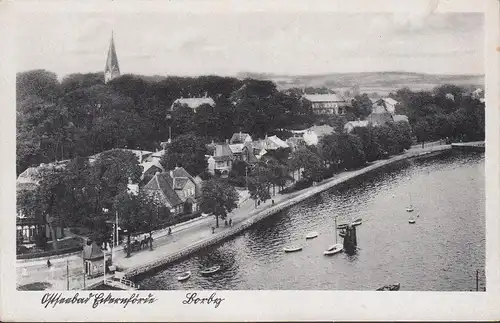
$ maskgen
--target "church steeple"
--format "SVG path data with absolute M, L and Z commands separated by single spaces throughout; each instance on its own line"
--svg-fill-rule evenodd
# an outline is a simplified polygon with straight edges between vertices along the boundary
M 105 83 L 107 83 L 113 79 L 114 79 L 120 76 L 120 71 L 116 52 L 114 42 L 113 32 L 112 32 L 110 45 L 108 51 L 106 63 L 104 71 Z

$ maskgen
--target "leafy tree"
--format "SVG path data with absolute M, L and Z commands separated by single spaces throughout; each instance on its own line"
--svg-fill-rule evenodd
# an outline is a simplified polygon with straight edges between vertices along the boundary
M 219 227 L 219 218 L 225 219 L 230 212 L 237 207 L 237 203 L 239 199 L 239 196 L 235 188 L 228 184 L 224 179 L 214 178 L 203 183 L 202 190 L 202 196 L 200 204 L 201 210 L 206 213 L 213 213 L 216 218 L 216 227 Z
M 371 113 L 372 109 L 372 103 L 370 99 L 366 93 L 363 93 L 363 95 L 356 95 L 352 101 L 352 108 L 354 115 L 358 118 L 364 119 L 365 118 Z
M 123 229 L 127 231 L 127 256 L 125 257 L 130 257 L 131 253 L 131 236 L 140 230 L 142 224 L 141 213 L 141 204 L 140 197 L 133 194 L 129 194 L 125 191 L 121 191 L 118 195 L 115 196 L 114 209 L 118 212 L 119 216 L 119 224 Z
M 319 156 L 308 149 L 309 148 L 304 147 L 296 150 L 292 153 L 290 162 L 290 166 L 292 170 L 302 170 L 302 174 L 304 178 L 314 181 L 318 182 L 322 180 L 325 168 L 323 160 Z
M 330 165 L 334 165 L 336 167 L 341 166 L 345 168 L 355 168 L 364 165 L 366 160 L 361 139 L 355 135 L 343 133 L 339 134 L 335 133 L 323 137 L 320 143 L 323 157 Z
M 150 250 L 153 250 L 152 231 L 158 228 L 161 224 L 170 219 L 171 214 L 169 208 L 162 203 L 160 203 L 159 199 L 156 195 L 151 195 L 140 192 L 138 198 L 140 205 L 140 215 L 141 226 L 143 230 L 149 233 Z
M 196 135 L 206 137 L 218 137 L 218 127 L 219 125 L 216 116 L 215 108 L 207 104 L 204 104 L 197 108 L 193 120 L 193 126 L 195 130 Z
M 382 157 L 382 153 L 380 145 L 373 133 L 373 128 L 370 123 L 367 127 L 355 127 L 352 134 L 358 136 L 361 140 L 363 148 L 364 153 L 367 161 L 370 162 L 380 159 Z
M 195 114 L 191 108 L 186 105 L 182 105 L 180 106 L 175 106 L 172 113 L 173 124 L 172 125 L 172 130 L 173 136 L 177 136 L 187 134 L 194 130 L 193 126 L 194 124 Z
M 16 92 L 17 100 L 21 101 L 30 96 L 36 96 L 45 101 L 52 103 L 56 103 L 60 91 L 59 82 L 55 73 L 44 70 L 32 70 L 30 71 L 17 73 L 16 78 Z
M 207 164 L 205 157 L 206 148 L 205 145 L 205 139 L 202 137 L 198 137 L 191 134 L 181 135 L 177 137 L 170 143 L 166 145 L 166 152 L 162 158 L 161 162 L 164 168 L 168 170 L 180 166 L 186 169 L 186 171 L 194 176 L 201 173 L 206 170 Z
M 265 180 L 263 176 L 253 176 L 248 179 L 248 189 L 250 194 L 250 198 L 252 198 L 255 202 L 256 207 L 258 202 L 259 201 L 260 201 L 264 202 L 271 198 L 270 193 L 269 187 L 269 183 Z

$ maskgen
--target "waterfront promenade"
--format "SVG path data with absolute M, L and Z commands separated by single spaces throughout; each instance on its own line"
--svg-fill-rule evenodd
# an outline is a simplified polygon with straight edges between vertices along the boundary
M 256 208 L 253 200 L 245 200 L 229 216 L 233 221 L 233 227 L 224 227 L 223 220 L 220 227 L 212 234 L 211 228 L 215 223 L 215 219 L 211 217 L 201 218 L 175 227 L 171 235 L 166 235 L 165 229 L 154 233 L 154 250 L 145 249 L 139 252 L 134 252 L 130 258 L 126 258 L 124 250 L 117 250 L 114 256 L 114 262 L 129 278 L 181 258 L 204 247 L 211 245 L 238 233 L 266 217 L 345 181 L 396 161 L 432 152 L 451 149 L 451 145 L 430 145 L 423 148 L 414 146 L 403 154 L 384 160 L 377 161 L 359 170 L 343 172 L 312 187 L 304 190 L 288 194 L 277 194 L 273 198 L 274 206 L 270 200 Z M 35 282 L 48 282 L 53 286 L 49 289 L 62 290 L 69 289 L 83 289 L 82 260 L 80 256 L 75 255 L 70 257 L 52 261 L 53 265 L 51 269 L 47 268 L 46 261 L 17 262 L 17 285 L 23 285 Z M 103 281 L 102 277 L 85 281 L 85 288 L 95 287 Z M 69 278 L 65 272 L 69 273 Z

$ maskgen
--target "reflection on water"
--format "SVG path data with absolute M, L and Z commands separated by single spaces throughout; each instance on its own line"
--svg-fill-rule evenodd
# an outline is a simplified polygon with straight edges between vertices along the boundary
M 385 284 L 400 282 L 402 290 L 475 290 L 475 270 L 481 269 L 480 286 L 484 288 L 485 237 L 484 174 L 484 153 L 470 153 L 448 152 L 435 157 L 417 160 L 407 160 L 358 178 L 309 199 L 261 222 L 233 239 L 195 254 L 189 258 L 165 268 L 140 282 L 142 289 L 264 289 L 355 290 L 373 290 Z M 322 252 L 335 241 L 334 228 L 334 216 L 338 216 L 338 223 L 362 216 L 363 224 L 357 227 L 359 253 L 351 256 L 342 253 L 326 258 Z M 200 276 L 199 271 L 215 264 L 221 265 L 221 271 L 209 277 Z M 285 254 L 282 248 L 298 243 L 305 248 L 299 253 Z M 416 224 L 408 224 L 409 214 L 404 210 L 411 201 L 416 209 L 411 215 L 416 217 Z M 177 281 L 176 276 L 187 269 L 194 273 L 190 279 L 182 283 Z M 304 236 L 311 231 L 320 232 L 317 238 L 306 241 Z

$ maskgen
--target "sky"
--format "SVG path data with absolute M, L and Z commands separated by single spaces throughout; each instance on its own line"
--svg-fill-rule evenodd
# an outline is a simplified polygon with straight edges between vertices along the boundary
M 17 21 L 17 71 L 44 69 L 54 72 L 60 77 L 73 73 L 103 72 L 112 29 L 122 74 L 197 76 L 209 74 L 234 75 L 240 72 L 271 73 L 293 75 L 383 71 L 401 71 L 437 74 L 484 74 L 484 16 L 480 13 L 439 13 L 428 15 L 419 15 L 376 13 L 295 12 L 185 13 L 125 13 L 105 14 L 93 12 L 60 12 L 25 12 Z

